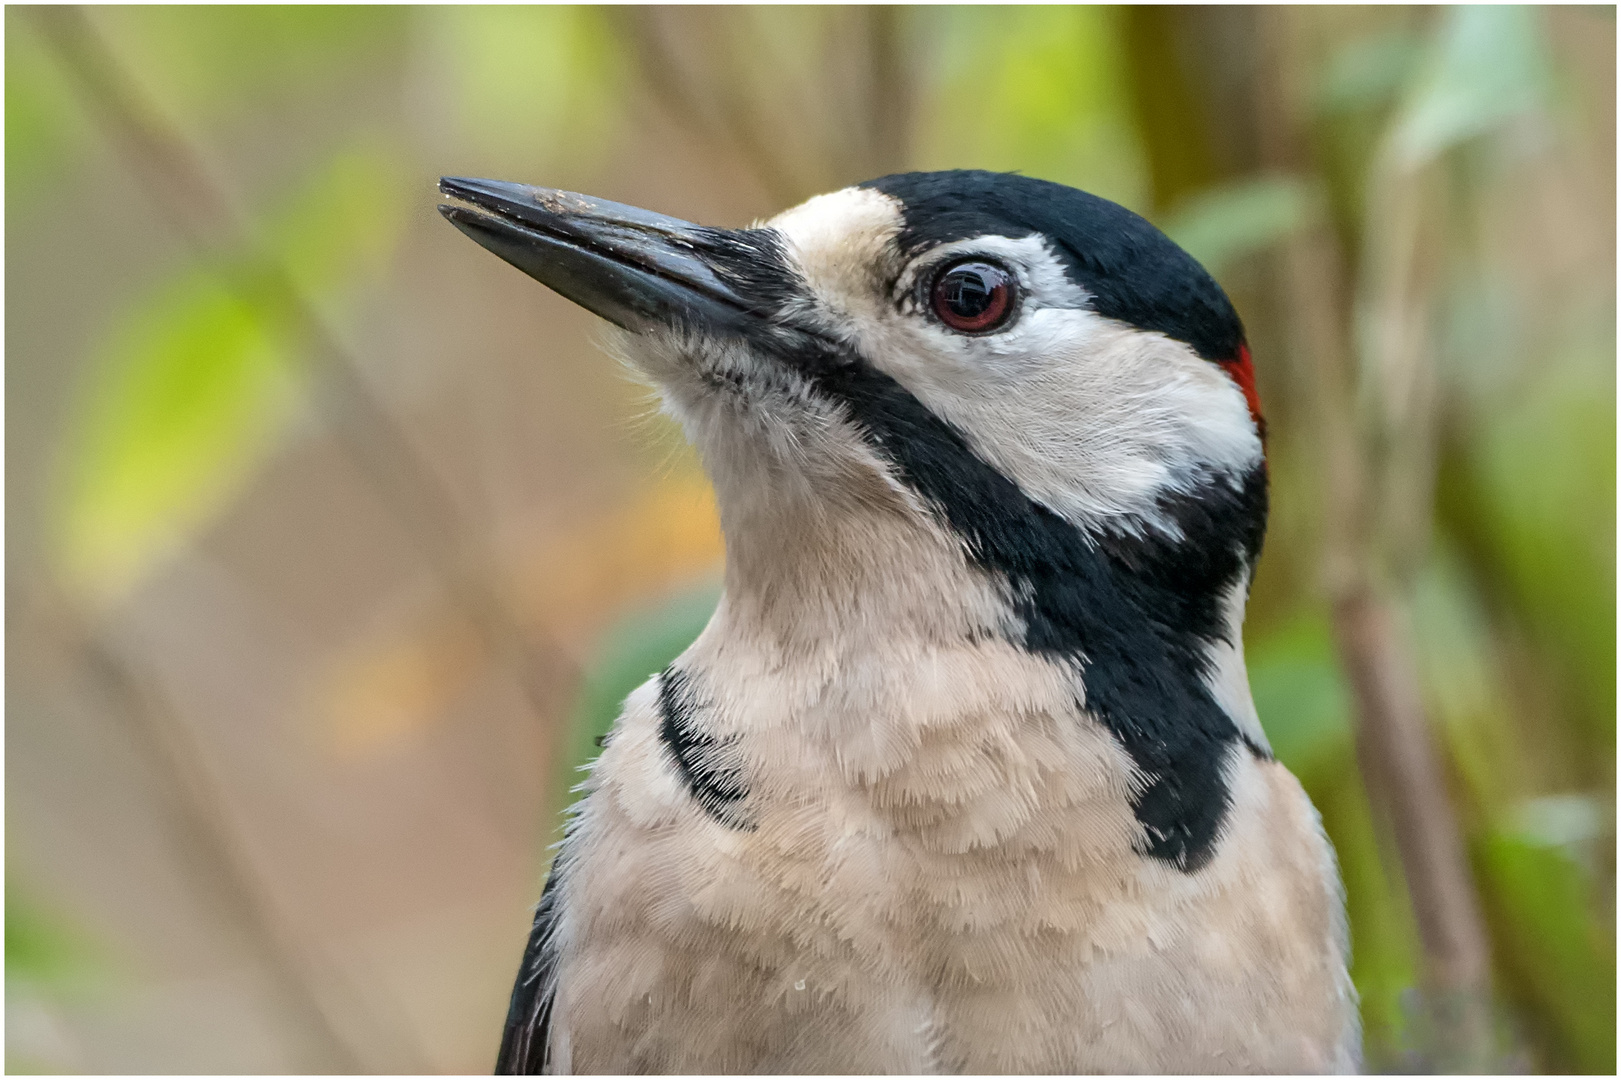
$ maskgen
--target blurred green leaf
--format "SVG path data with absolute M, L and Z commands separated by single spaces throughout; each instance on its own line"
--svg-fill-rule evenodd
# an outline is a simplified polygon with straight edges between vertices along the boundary
M 17 887 L 14 873 L 8 869 L 5 897 L 5 966 L 8 989 L 21 982 L 40 992 L 59 992 L 76 988 L 94 973 L 96 952 L 87 939 L 58 914 L 31 894 Z
M 1562 673 L 1564 686 L 1587 726 L 1596 754 L 1613 755 L 1615 732 L 1615 561 L 1616 421 L 1613 380 L 1563 377 L 1547 372 L 1481 429 L 1474 451 L 1479 480 L 1485 495 L 1481 528 L 1495 552 L 1497 569 L 1542 649 Z
M 217 274 L 194 269 L 145 302 L 104 345 L 80 408 L 70 453 L 60 555 L 67 580 L 84 596 L 106 601 L 130 587 L 152 563 L 213 514 L 266 448 L 294 399 L 293 374 L 281 328 L 267 320 L 265 313 L 230 290 Z
M 1247 662 L 1253 698 L 1264 729 L 1278 759 L 1299 776 L 1308 777 L 1325 765 L 1341 764 L 1348 759 L 1351 737 L 1351 697 L 1339 665 L 1327 618 L 1312 613 L 1296 619 L 1247 648 Z
M 1314 106 L 1321 115 L 1329 116 L 1386 105 L 1394 100 L 1422 55 L 1421 41 L 1403 27 L 1394 29 L 1351 42 L 1335 52 L 1321 74 L 1314 96 Z
M 1592 795 L 1566 793 L 1531 798 L 1516 806 L 1509 818 L 1513 833 L 1529 842 L 1542 846 L 1562 848 L 1580 864 L 1581 859 L 1577 852 L 1602 838 L 1606 827 L 1604 809 Z
M 1613 1075 L 1616 1067 L 1616 947 L 1613 934 L 1590 911 L 1582 869 L 1560 850 L 1521 835 L 1494 833 L 1476 845 L 1476 866 L 1483 879 L 1483 889 L 1501 965 L 1513 974 L 1506 987 L 1527 1006 L 1549 1059 L 1545 1063 L 1551 1070 Z
M 574 736 L 565 786 L 571 802 L 576 796 L 571 790 L 579 781 L 579 769 L 597 756 L 599 739 L 606 735 L 620 715 L 625 697 L 675 660 L 697 637 L 714 613 L 721 592 L 717 584 L 707 583 L 677 593 L 660 602 L 632 611 L 606 631 L 591 663 L 585 673 L 573 712 L 572 728 Z
M 1411 586 L 1408 605 L 1416 664 L 1432 719 L 1443 731 L 1452 765 L 1467 788 L 1465 802 L 1492 814 L 1537 784 L 1505 703 L 1510 700 L 1484 599 L 1451 545 L 1444 540 L 1438 541 Z
M 114 599 L 217 512 L 256 467 L 295 408 L 303 375 L 288 319 L 274 288 L 259 286 L 264 270 L 240 263 L 187 268 L 136 306 L 100 345 L 68 433 L 59 527 L 59 566 L 76 593 L 98 603 Z M 317 301 L 381 268 L 395 241 L 404 207 L 397 178 L 403 171 L 374 146 L 341 153 L 294 194 L 266 230 L 273 256 Z
M 933 85 L 917 134 L 919 168 L 978 168 L 1020 172 L 1077 186 L 1130 206 L 1143 207 L 1148 190 L 1146 168 L 1131 109 L 1118 10 L 1099 6 L 962 6 L 941 9 L 934 30 L 939 36 L 926 77 Z
M 1551 68 L 1541 27 L 1541 15 L 1532 7 L 1506 6 L 1459 6 L 1445 9 L 1444 22 L 1403 103 L 1390 139 L 1396 162 L 1407 169 L 1422 165 L 1463 141 L 1537 107 L 1547 95 Z
M 359 279 L 382 274 L 395 249 L 409 209 L 409 193 L 403 180 L 412 173 L 397 151 L 382 140 L 364 140 L 339 151 L 294 191 L 267 231 L 271 251 L 306 296 L 324 297 Z
M 484 5 L 418 9 L 428 23 L 427 38 L 448 83 L 440 120 L 449 138 L 475 158 L 468 170 L 480 175 L 546 170 L 549 184 L 588 172 L 612 143 L 622 102 L 620 58 L 622 51 L 601 9 L 585 6 Z
M 341 78 L 377 59 L 404 52 L 410 10 L 384 5 L 266 5 L 141 5 L 94 9 L 94 16 L 121 57 L 139 76 L 143 90 L 153 95 L 161 107 L 185 123 L 209 122 L 243 106 L 261 107 L 279 94 L 289 104 L 324 94 Z
M 1313 93 L 1315 158 L 1330 214 L 1343 237 L 1360 236 L 1363 230 L 1370 165 L 1388 131 L 1390 117 L 1424 55 L 1424 41 L 1397 9 L 1368 10 L 1377 27 L 1337 47 L 1331 46 Z
M 1313 209 L 1313 197 L 1309 186 L 1298 178 L 1275 176 L 1243 181 L 1208 190 L 1181 204 L 1165 225 L 1164 232 L 1200 262 L 1211 274 L 1219 276 L 1231 263 L 1276 244 L 1306 224 Z
M 8 212 L 20 201 L 25 201 L 61 172 L 67 159 L 87 142 L 87 129 L 69 91 L 23 9 L 8 7 L 5 12 L 5 166 Z
M 152 95 L 166 112 L 188 122 L 214 121 L 223 111 L 249 104 L 261 107 L 272 94 L 287 93 L 292 100 L 322 94 L 333 80 L 372 58 L 400 51 L 406 40 L 404 9 L 376 6 L 278 5 L 205 6 L 132 6 L 94 9 L 93 16 L 117 56 L 137 74 L 141 90 Z M 6 9 L 6 177 L 10 199 L 29 198 L 89 142 L 89 128 L 70 87 L 22 9 Z

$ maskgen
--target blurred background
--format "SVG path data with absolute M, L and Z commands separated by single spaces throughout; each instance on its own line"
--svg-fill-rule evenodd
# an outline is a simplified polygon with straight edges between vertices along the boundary
M 1028 8 L 10 7 L 6 11 L 6 1068 L 18 1072 L 487 1071 L 567 790 L 623 695 L 685 647 L 714 608 L 722 547 L 710 494 L 691 453 L 648 395 L 593 346 L 594 320 L 470 243 L 434 212 L 441 173 L 569 187 L 715 225 L 744 225 L 818 192 L 903 168 L 1017 169 L 1091 190 L 1147 215 L 1204 262 L 1232 294 L 1248 328 L 1267 416 L 1274 514 L 1246 625 L 1253 693 L 1274 746 L 1319 806 L 1344 872 L 1370 1068 L 1615 1071 L 1615 8 Z

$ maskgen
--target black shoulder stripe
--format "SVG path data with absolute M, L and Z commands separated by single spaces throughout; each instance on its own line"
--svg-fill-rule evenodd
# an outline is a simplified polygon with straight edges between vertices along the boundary
M 559 883 L 562 877 L 563 855 L 561 851 L 554 861 L 543 890 L 510 1001 L 508 1015 L 495 1069 L 495 1075 L 539 1075 L 547 1070 L 551 1058 L 550 1031 L 552 1009 L 555 996 L 556 955 L 555 936 Z
M 853 357 L 843 364 L 813 363 L 804 368 L 822 392 L 845 404 L 872 443 L 962 540 L 972 562 L 1006 579 L 1025 628 L 1021 646 L 1073 664 L 1081 675 L 1086 707 L 1121 741 L 1148 781 L 1133 803 L 1148 838 L 1145 853 L 1191 871 L 1207 862 L 1230 799 L 1221 774 L 1227 751 L 1240 732 L 1207 688 L 1209 645 L 1227 636 L 1223 600 L 1258 555 L 1266 514 L 1266 474 L 1260 464 L 1243 476 L 1213 473 L 1189 479 L 1188 492 L 1162 498 L 1160 510 L 1182 533 L 1172 538 L 1147 526 L 1090 536 L 1027 496 L 1016 484 L 977 456 L 959 431 L 931 412 L 890 376 Z
M 743 803 L 749 793 L 742 765 L 729 750 L 727 742 L 717 738 L 704 729 L 698 715 L 700 706 L 687 673 L 672 665 L 660 675 L 659 704 L 661 715 L 660 738 L 696 801 L 715 820 L 731 828 L 751 831 L 756 827 L 746 814 Z

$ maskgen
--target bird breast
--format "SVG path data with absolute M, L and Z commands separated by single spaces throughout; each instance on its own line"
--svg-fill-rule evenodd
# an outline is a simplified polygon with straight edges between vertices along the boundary
M 1129 754 L 1076 702 L 1074 674 L 994 638 L 948 645 L 921 640 L 790 659 L 778 644 L 739 632 L 726 609 L 679 665 L 688 717 L 747 790 L 741 818 L 708 812 L 669 746 L 663 676 L 633 696 L 596 769 L 570 845 L 556 1017 L 576 1071 L 635 1069 L 706 1071 L 1320 1071 L 1346 1066 L 1353 1021 L 1330 857 L 1306 797 L 1285 770 L 1235 747 L 1227 764 L 1235 802 L 1216 857 L 1195 875 L 1143 856 L 1130 798 L 1136 779 Z

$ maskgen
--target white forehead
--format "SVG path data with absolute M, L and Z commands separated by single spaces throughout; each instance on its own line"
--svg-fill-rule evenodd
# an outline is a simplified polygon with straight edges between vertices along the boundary
M 824 284 L 842 292 L 847 286 L 871 280 L 875 267 L 892 261 L 903 222 L 902 204 L 893 197 L 873 189 L 852 187 L 813 198 L 772 218 L 766 225 L 779 231 L 815 289 Z
M 871 188 L 846 188 L 815 197 L 782 212 L 765 223 L 782 234 L 796 254 L 817 258 L 835 254 L 854 238 L 871 238 L 878 243 L 890 243 L 901 231 L 901 200 Z

